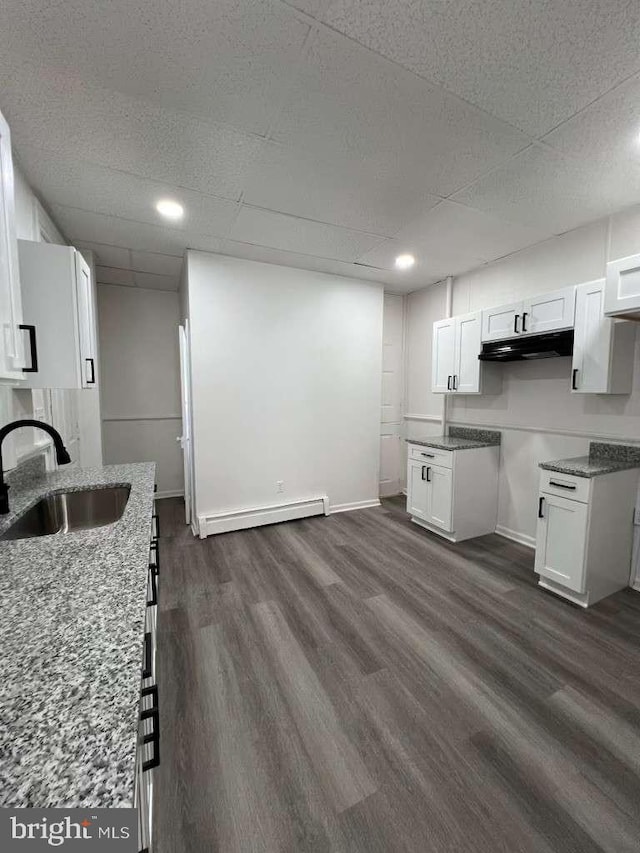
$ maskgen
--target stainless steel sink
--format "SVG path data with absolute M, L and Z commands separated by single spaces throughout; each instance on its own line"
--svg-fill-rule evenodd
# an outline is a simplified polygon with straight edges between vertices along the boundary
M 117 521 L 123 514 L 130 492 L 129 485 L 57 493 L 43 498 L 15 521 L 0 537 L 4 540 L 19 539 L 59 534 L 103 526 Z

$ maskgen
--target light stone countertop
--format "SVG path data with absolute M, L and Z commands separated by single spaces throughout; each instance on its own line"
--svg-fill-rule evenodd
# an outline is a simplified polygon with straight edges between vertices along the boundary
M 420 445 L 448 451 L 472 449 L 501 445 L 501 433 L 497 431 L 473 428 L 451 426 L 447 435 L 431 436 L 419 439 L 406 439 L 407 443 Z
M 111 525 L 73 533 L 0 542 L 0 807 L 104 807 L 133 805 L 138 716 L 155 466 L 149 463 L 107 466 L 87 469 L 64 468 L 43 477 L 41 457 L 9 477 L 11 514 L 0 517 L 0 533 L 42 496 L 57 491 L 130 484 L 131 490 L 122 518 Z
M 590 442 L 589 455 L 540 463 L 539 468 L 563 474 L 589 478 L 640 467 L 640 446 L 597 442 Z

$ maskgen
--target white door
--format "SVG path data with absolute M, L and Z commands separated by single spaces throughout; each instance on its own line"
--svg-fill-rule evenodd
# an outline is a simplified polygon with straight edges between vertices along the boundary
M 436 321 L 433 325 L 432 356 L 432 392 L 443 392 L 452 391 L 453 376 L 455 372 L 455 349 L 456 323 L 455 318 Z
M 481 316 L 480 312 L 456 317 L 456 336 L 455 371 L 453 385 L 455 391 L 462 393 L 480 393 L 480 369 L 481 365 L 478 356 L 481 350 Z
M 182 435 L 178 437 L 183 453 L 185 514 L 185 524 L 191 524 L 192 520 L 193 498 L 193 480 L 191 402 L 190 353 L 189 324 L 187 319 L 184 326 L 179 326 L 179 341 L 181 384 Z
M 427 522 L 451 532 L 452 524 L 452 487 L 453 473 L 452 469 L 429 465 L 426 473 L 428 484 L 428 508 Z
M 525 300 L 521 320 L 521 333 L 535 334 L 573 328 L 574 323 L 575 301 L 575 288 L 574 286 L 551 292 L 532 299 Z
M 14 181 L 9 127 L 0 112 L 0 378 L 23 379 L 24 355 L 23 334 L 19 329 L 22 319 L 21 297 L 15 220 Z
M 402 430 L 403 426 L 402 409 L 403 378 L 402 374 L 403 350 L 403 296 L 385 294 L 383 316 L 382 402 L 381 409 L 380 444 L 379 496 L 397 495 L 402 491 L 403 471 L 404 466 Z
M 609 382 L 610 354 L 613 330 L 613 321 L 603 315 L 605 279 L 601 279 L 580 285 L 576 289 L 575 322 L 574 344 L 572 369 L 572 391 L 583 393 L 607 393 Z
M 536 542 L 535 571 L 541 575 L 575 592 L 585 593 L 585 555 L 588 513 L 588 504 L 545 493 L 540 495 Z
M 95 324 L 95 318 L 93 312 L 91 275 L 90 268 L 80 253 L 76 251 L 75 256 L 76 287 L 81 367 L 81 379 L 83 388 L 89 388 L 96 387 L 96 350 L 95 341 L 96 337 Z
M 407 488 L 407 512 L 411 515 L 424 520 L 428 520 L 428 496 L 427 465 L 415 460 L 409 460 L 408 465 Z
M 521 319 L 523 311 L 523 304 L 519 302 L 482 311 L 482 342 L 486 342 L 511 338 L 521 333 Z

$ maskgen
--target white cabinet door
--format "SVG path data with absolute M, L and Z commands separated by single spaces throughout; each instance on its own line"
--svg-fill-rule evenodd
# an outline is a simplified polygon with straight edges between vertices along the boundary
M 14 180 L 9 127 L 0 112 L 0 379 L 13 380 L 23 379 L 24 361 L 23 334 L 19 329 L 22 319 L 21 297 L 15 219 Z
M 452 390 L 453 376 L 455 372 L 455 352 L 456 322 L 454 318 L 438 321 L 433 324 L 432 353 L 432 392 L 446 392 Z
M 603 314 L 605 280 L 601 279 L 580 285 L 576 289 L 575 325 L 572 370 L 572 391 L 582 393 L 607 393 L 609 389 L 609 381 L 612 337 L 614 322 Z
M 461 393 L 480 393 L 481 363 L 478 358 L 481 348 L 481 316 L 480 312 L 456 317 L 455 352 L 455 368 L 453 386 L 455 391 Z
M 423 520 L 427 520 L 428 514 L 428 495 L 427 466 L 421 462 L 413 460 L 409 460 L 408 465 L 407 488 L 407 512 L 411 515 Z
M 515 336 L 521 332 L 521 318 L 523 311 L 523 303 L 519 302 L 508 305 L 500 306 L 496 308 L 483 310 L 482 313 L 482 342 L 488 342 L 496 340 L 508 339 Z
M 575 298 L 575 286 L 544 294 L 538 297 L 531 298 L 524 301 L 520 326 L 520 332 L 530 334 L 537 334 L 572 328 L 574 324 Z
M 452 531 L 452 496 L 453 474 L 452 469 L 438 466 L 428 466 L 426 473 L 427 479 L 427 521 L 432 524 L 441 528 L 446 531 Z
M 628 312 L 640 317 L 640 255 L 632 256 L 608 262 L 606 270 L 606 289 L 604 310 L 606 314 L 616 315 Z
M 78 320 L 82 387 L 91 388 L 96 386 L 96 360 L 95 319 L 93 310 L 91 277 L 90 268 L 80 253 L 75 251 L 75 267 Z
M 579 593 L 585 593 L 585 557 L 588 515 L 588 504 L 544 493 L 539 497 L 539 515 L 537 525 L 535 572 L 569 589 Z

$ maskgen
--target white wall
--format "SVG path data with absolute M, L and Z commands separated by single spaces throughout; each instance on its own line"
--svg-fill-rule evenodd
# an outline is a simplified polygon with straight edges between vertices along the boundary
M 100 284 L 98 288 L 98 305 L 104 456 L 106 464 L 154 460 L 157 464 L 158 495 L 163 496 L 181 494 L 183 490 L 182 462 L 177 437 L 181 432 L 178 333 L 180 310 L 178 293 L 174 292 Z
M 328 494 L 332 507 L 377 502 L 380 428 L 383 298 L 381 286 L 329 275 L 199 252 L 188 252 L 188 281 L 191 341 L 197 515 L 201 518 L 226 511 L 267 506 Z M 284 492 L 277 493 L 277 480 L 284 481 Z
M 502 365 L 503 387 L 499 395 L 449 398 L 447 422 L 463 425 L 482 425 L 501 429 L 503 437 L 498 525 L 502 531 L 531 543 L 535 533 L 538 462 L 586 453 L 590 438 L 640 441 L 640 334 L 636 347 L 634 389 L 629 396 L 570 395 L 571 359 L 547 359 L 528 363 L 518 362 Z M 603 277 L 607 260 L 640 252 L 640 206 L 568 233 L 456 278 L 453 287 L 453 314 L 460 314 L 517 300 L 523 297 Z M 432 396 L 423 387 L 430 382 L 418 329 L 428 333 L 430 347 L 432 321 L 444 315 L 444 302 L 429 294 L 430 288 L 411 295 L 408 303 L 409 325 L 415 327 L 408 354 L 410 382 L 422 389 L 418 413 L 433 413 Z M 415 422 L 408 422 L 408 429 L 416 436 Z M 424 310 L 428 303 L 434 310 Z

